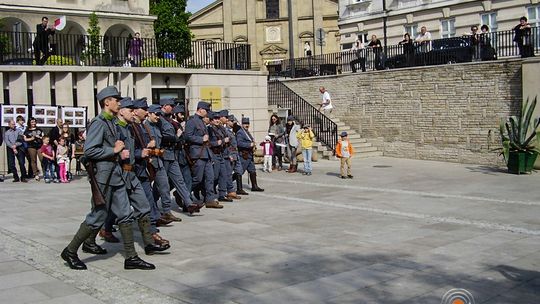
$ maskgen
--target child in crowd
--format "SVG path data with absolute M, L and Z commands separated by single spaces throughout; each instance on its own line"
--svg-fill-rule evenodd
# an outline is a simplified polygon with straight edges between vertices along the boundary
M 49 182 L 53 181 L 58 184 L 58 179 L 56 178 L 55 169 L 55 153 L 52 147 L 49 142 L 50 138 L 47 136 L 43 136 L 43 143 L 39 151 L 40 156 L 41 154 L 42 160 L 42 167 L 44 174 L 44 179 L 46 183 L 51 183 Z
M 340 169 L 341 173 L 341 178 L 344 179 L 348 177 L 352 179 L 354 177 L 351 173 L 351 166 L 352 162 L 351 159 L 354 153 L 354 150 L 349 140 L 347 132 L 343 131 L 340 135 L 340 139 L 336 146 L 336 155 L 341 161 L 341 165 Z
M 263 172 L 272 172 L 272 158 L 274 149 L 274 145 L 271 140 L 271 136 L 267 135 L 264 142 L 260 143 L 260 147 L 261 145 L 262 147 L 264 157 Z
M 303 129 L 297 132 L 297 138 L 299 141 L 302 149 L 302 153 L 304 160 L 304 170 L 303 175 L 312 175 L 312 149 L 313 143 L 315 136 L 310 126 L 306 124 Z
M 65 144 L 65 140 L 62 136 L 58 141 L 58 144 L 56 154 L 57 161 L 59 168 L 59 173 L 60 179 L 62 183 L 66 183 L 68 182 L 67 175 L 67 168 L 69 165 L 68 149 Z

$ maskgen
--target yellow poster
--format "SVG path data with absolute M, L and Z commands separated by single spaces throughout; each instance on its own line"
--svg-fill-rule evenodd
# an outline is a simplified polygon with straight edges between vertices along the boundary
M 221 110 L 222 108 L 222 102 L 221 95 L 222 97 L 221 91 L 221 87 L 202 87 L 200 90 L 200 96 L 201 100 L 211 103 L 212 107 L 212 110 Z

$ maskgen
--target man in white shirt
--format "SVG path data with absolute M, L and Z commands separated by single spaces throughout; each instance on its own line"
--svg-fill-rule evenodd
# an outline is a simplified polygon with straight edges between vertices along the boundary
M 423 52 L 428 52 L 430 49 L 431 44 L 431 40 L 432 40 L 430 32 L 428 32 L 426 27 L 422 25 L 421 30 L 421 31 L 416 38 L 415 41 L 416 42 L 420 44 L 420 50 Z
M 333 106 L 332 105 L 331 98 L 329 93 L 324 87 L 320 87 L 319 90 L 322 95 L 322 102 L 319 107 L 319 111 L 321 111 L 322 108 L 323 113 L 328 116 L 332 113 Z

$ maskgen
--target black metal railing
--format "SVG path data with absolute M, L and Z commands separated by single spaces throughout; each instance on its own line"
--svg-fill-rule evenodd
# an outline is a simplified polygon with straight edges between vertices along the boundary
M 479 35 L 475 44 L 470 36 L 465 36 L 433 40 L 428 43 L 413 43 L 409 45 L 390 45 L 385 48 L 376 49 L 368 47 L 354 51 L 349 50 L 341 52 L 318 55 L 293 59 L 295 64 L 291 65 L 291 60 L 287 59 L 275 64 L 268 65 L 269 77 L 292 77 L 291 66 L 294 66 L 294 77 L 297 78 L 339 74 L 344 72 L 359 71 L 364 69 L 369 70 L 401 68 L 414 66 L 435 65 L 476 61 L 484 61 L 523 55 L 527 51 L 515 41 L 515 35 L 514 30 L 493 32 Z M 530 54 L 540 54 L 540 27 L 533 27 L 525 45 L 529 50 Z
M 281 108 L 290 109 L 291 114 L 302 124 L 308 124 L 312 126 L 315 135 L 318 141 L 325 145 L 331 150 L 335 149 L 338 138 L 338 133 L 337 124 L 304 99 L 278 80 L 273 80 L 268 82 L 268 105 L 275 105 Z
M 101 36 L 93 38 L 87 35 L 67 34 L 58 33 L 51 35 L 46 43 L 41 45 L 34 43 L 37 33 L 27 32 L 0 32 L 0 64 L 15 65 L 30 65 L 35 64 L 62 65 L 101 66 L 129 66 L 152 67 L 174 67 L 237 70 L 251 70 L 250 44 L 227 43 L 210 41 L 192 41 L 178 53 L 164 52 L 156 39 L 148 38 L 142 38 L 138 40 L 128 37 Z M 36 51 L 40 55 L 38 60 L 43 62 L 36 62 Z

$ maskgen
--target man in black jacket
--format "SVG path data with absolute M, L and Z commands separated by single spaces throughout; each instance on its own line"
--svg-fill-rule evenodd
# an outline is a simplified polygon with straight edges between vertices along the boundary
M 42 17 L 42 22 L 36 26 L 36 36 L 33 42 L 34 53 L 36 65 L 43 65 L 47 60 L 50 55 L 48 40 L 50 35 L 55 35 L 55 26 L 48 27 L 48 17 Z

